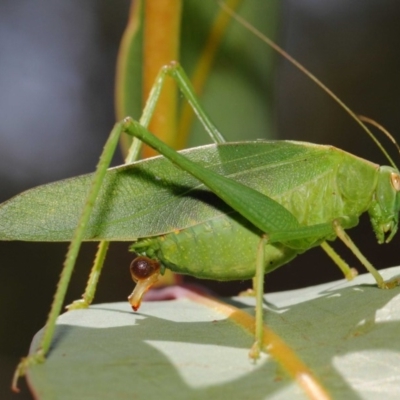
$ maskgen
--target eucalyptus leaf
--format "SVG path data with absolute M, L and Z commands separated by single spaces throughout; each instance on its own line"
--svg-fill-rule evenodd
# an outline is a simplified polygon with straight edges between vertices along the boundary
M 29 368 L 28 375 L 29 386 L 39 399 L 69 399 L 74 398 L 97 399 L 151 399 L 155 398 L 170 399 L 304 399 L 305 395 L 297 384 L 286 376 L 282 367 L 278 366 L 267 354 L 256 363 L 250 361 L 247 353 L 254 339 L 240 327 L 216 311 L 182 297 L 174 301 L 144 302 L 138 313 L 133 313 L 127 303 L 99 304 L 84 310 L 68 312 L 59 316 L 52 348 L 45 363 Z M 352 283 L 343 280 L 298 290 L 265 295 L 265 312 L 267 325 L 278 334 L 312 370 L 334 399 L 398 399 L 400 357 L 400 289 L 386 290 L 377 289 L 371 276 L 367 274 L 356 278 Z M 236 297 L 227 301 L 252 314 L 254 307 L 254 298 Z M 400 275 L 400 266 L 381 271 L 385 279 Z M 36 349 L 41 332 L 34 337 L 31 352 Z

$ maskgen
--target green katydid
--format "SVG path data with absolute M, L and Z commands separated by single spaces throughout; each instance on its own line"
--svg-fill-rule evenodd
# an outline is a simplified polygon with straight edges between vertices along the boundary
M 91 211 L 87 206 L 76 234 L 79 239 L 72 242 L 60 283 L 39 352 L 22 362 L 18 374 L 23 373 L 28 365 L 43 360 L 51 342 L 55 320 L 60 310 L 73 265 L 81 240 L 121 240 L 138 239 L 131 248 L 138 253 L 157 259 L 165 268 L 202 277 L 225 279 L 241 279 L 254 276 L 258 245 L 264 232 L 267 244 L 264 248 L 265 263 L 260 265 L 268 272 L 287 262 L 298 254 L 338 236 L 348 245 L 374 276 L 379 286 L 383 288 L 391 286 L 383 281 L 379 273 L 365 260 L 343 230 L 355 226 L 361 213 L 368 211 L 379 242 L 383 242 L 387 233 L 389 241 L 396 232 L 399 207 L 400 176 L 393 167 L 380 167 L 336 148 L 297 142 L 255 142 L 208 146 L 191 151 L 187 154 L 194 162 L 170 149 L 152 135 L 140 124 L 129 118 L 115 125 L 94 178 L 87 176 L 49 185 L 45 194 L 41 194 L 51 204 L 52 196 L 63 197 L 72 192 L 77 203 L 86 196 L 82 190 L 92 178 L 93 184 L 87 203 L 98 196 L 98 191 L 102 190 L 90 221 Z M 127 190 L 140 189 L 141 184 L 152 186 L 154 191 L 161 193 L 167 179 L 169 196 L 178 199 L 178 203 L 171 203 L 170 198 L 164 199 L 167 209 L 178 206 L 181 200 L 188 211 L 179 227 L 174 220 L 174 229 L 162 228 L 156 224 L 143 227 L 140 223 L 136 234 L 128 216 L 136 211 L 120 209 L 121 213 L 117 216 L 114 202 L 122 201 L 119 194 L 126 195 Z M 139 138 L 200 180 L 228 205 L 213 201 L 212 194 L 194 180 L 184 180 L 185 172 L 178 172 L 165 158 L 156 158 L 111 170 L 103 181 L 112 152 L 122 131 Z M 11 224 L 13 212 L 24 213 L 24 202 L 28 202 L 31 211 L 36 194 L 34 189 L 2 205 L 0 212 L 0 218 L 4 219 L 2 239 L 14 239 Z M 143 293 L 154 280 L 154 274 L 149 279 L 140 280 L 131 297 L 132 307 L 138 308 Z M 30 211 L 26 214 L 31 224 L 41 222 L 50 228 L 55 214 L 47 213 L 46 221 L 39 207 L 41 202 L 36 197 L 35 213 L 39 220 L 34 222 L 35 215 Z M 144 217 L 161 204 L 151 204 L 146 197 L 133 204 Z M 185 94 L 189 84 L 178 65 L 163 68 L 162 74 L 170 73 L 183 80 Z M 231 245 L 231 252 L 217 262 L 206 252 L 211 248 L 222 251 Z M 61 231 L 52 233 L 54 240 L 67 240 L 73 231 L 67 228 Z M 215 131 L 201 109 L 197 110 L 210 131 Z M 160 87 L 156 85 L 155 96 L 144 114 L 146 116 L 154 105 Z M 29 231 L 26 237 L 24 231 L 18 234 L 18 239 L 29 239 Z M 102 207 L 108 216 L 103 214 L 100 221 L 96 220 Z M 311 212 L 319 204 L 321 213 Z M 258 293 L 258 302 L 262 302 L 262 292 Z M 151 229 L 158 229 L 158 234 L 151 233 Z M 119 236 L 114 232 L 119 224 Z M 193 251 L 193 240 L 198 241 Z M 323 185 L 323 191 L 314 189 Z M 202 164 L 214 167 L 203 168 Z
M 20 364 L 17 375 L 24 373 L 27 366 L 43 360 L 50 346 L 56 317 L 59 313 L 81 240 L 136 240 L 132 247 L 147 264 L 147 257 L 155 259 L 161 266 L 178 272 L 219 279 L 240 279 L 254 276 L 258 265 L 257 275 L 261 276 L 284 264 L 292 258 L 314 246 L 321 245 L 338 263 L 347 276 L 352 276 L 349 267 L 334 254 L 325 241 L 340 237 L 374 276 L 379 286 L 383 288 L 391 287 L 395 283 L 386 283 L 351 242 L 344 230 L 356 226 L 360 214 L 368 210 L 378 242 L 389 241 L 396 232 L 400 205 L 397 194 L 400 190 L 400 176 L 395 168 L 378 166 L 335 148 L 296 142 L 263 142 L 217 145 L 196 149 L 185 156 L 180 156 L 155 138 L 145 129 L 162 85 L 159 81 L 139 123 L 128 118 L 115 126 L 94 176 L 92 188 L 70 248 L 40 350 Z M 177 197 L 186 204 L 191 201 L 194 207 L 180 224 L 168 229 L 153 224 L 148 231 L 133 232 L 127 215 L 120 214 L 117 219 L 106 201 L 118 201 L 118 194 L 108 192 L 117 182 L 125 189 L 125 178 L 151 181 L 155 191 L 161 192 L 160 188 L 174 173 L 178 176 L 175 181 L 167 182 L 170 197 Z M 204 185 L 185 177 L 186 173 L 174 170 L 164 158 L 157 158 L 106 172 L 110 160 L 121 132 L 125 132 L 145 142 L 201 181 Z M 162 75 L 166 73 L 174 75 L 208 131 L 214 134 L 215 142 L 224 141 L 199 106 L 184 74 L 176 64 L 163 69 Z M 13 235 L 11 226 L 7 226 L 7 221 L 12 222 L 12 212 L 21 212 L 23 200 L 32 203 L 33 190 L 6 203 L 0 208 L 0 218 L 4 218 L 2 238 L 10 240 L 14 238 L 24 239 L 23 234 Z M 151 279 L 141 279 L 130 299 L 134 309 L 139 306 L 142 294 L 154 280 L 155 275 L 150 275 Z M 220 258 L 226 264 L 219 264 L 209 256 L 210 246 L 222 251 L 229 245 L 234 250 L 233 257 Z M 62 183 L 64 192 L 73 191 L 76 183 L 80 189 L 92 178 L 84 177 Z M 61 232 L 54 233 L 53 240 L 70 240 L 73 230 L 66 228 Z M 49 199 L 52 192 L 60 196 L 60 184 L 49 185 Z M 193 254 L 193 239 L 199 243 L 195 250 L 199 262 L 195 266 Z M 235 170 L 229 161 L 236 158 L 242 162 Z M 321 213 L 310 213 L 319 201 Z M 262 299 L 262 290 L 257 291 L 258 310 Z M 167 169 L 172 175 L 158 176 L 162 169 Z M 257 355 L 260 341 L 258 336 L 253 354 Z M 98 254 L 99 264 L 104 258 L 104 251 Z M 89 296 L 83 300 L 85 306 L 93 299 Z M 326 188 L 317 192 L 314 188 L 321 187 L 324 182 Z M 119 236 L 113 230 L 118 223 Z M 148 205 L 148 199 L 143 199 L 142 205 Z M 257 325 L 262 326 L 261 313 Z M 241 257 L 240 263 L 236 265 L 239 252 Z M 215 200 L 214 193 L 223 201 Z M 95 210 L 90 206 L 96 200 Z M 88 291 L 93 291 L 95 285 L 91 285 Z M 266 261 L 256 263 L 257 258 Z M 102 212 L 101 220 L 96 220 Z

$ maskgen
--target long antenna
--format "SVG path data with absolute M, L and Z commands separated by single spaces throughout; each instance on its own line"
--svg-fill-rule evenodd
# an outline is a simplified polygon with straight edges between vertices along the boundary
M 382 152 L 393 167 L 397 169 L 396 165 L 381 143 L 379 141 L 358 116 L 337 96 L 313 74 L 284 50 L 261 32 L 227 6 L 222 0 L 217 0 L 220 7 L 225 10 L 228 14 L 246 29 L 253 33 L 257 37 L 267 44 L 282 56 L 296 67 L 313 81 L 332 98 L 352 117 L 371 138 Z M 389 136 L 393 139 L 393 138 L 390 134 Z
M 358 118 L 362 121 L 368 123 L 373 126 L 377 128 L 379 130 L 385 135 L 387 136 L 387 137 L 393 144 L 397 149 L 400 154 L 400 147 L 396 140 L 384 127 L 374 120 L 368 117 L 360 115 L 358 115 Z

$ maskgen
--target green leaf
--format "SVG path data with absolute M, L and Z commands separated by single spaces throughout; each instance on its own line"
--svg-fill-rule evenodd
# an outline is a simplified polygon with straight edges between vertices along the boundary
M 93 306 L 89 309 L 69 312 L 59 317 L 52 349 L 46 362 L 29 369 L 28 377 L 31 388 L 39 399 L 103 398 L 140 399 L 224 399 L 228 398 L 275 399 L 304 399 L 304 394 L 297 384 L 289 379 L 269 356 L 264 356 L 254 365 L 248 358 L 248 352 L 253 340 L 251 336 L 216 311 L 186 299 L 163 302 L 145 302 L 138 313 L 132 313 L 127 303 L 104 304 Z M 266 321 L 312 370 L 333 398 L 353 399 L 364 398 L 372 399 L 397 398 L 399 385 L 400 319 L 400 289 L 386 290 L 377 289 L 371 275 L 362 275 L 350 283 L 343 280 L 298 290 L 266 295 Z M 253 314 L 254 299 L 237 297 L 229 301 Z M 386 279 L 400 274 L 400 267 L 380 271 Z M 35 350 L 41 333 L 34 338 L 31 351 Z

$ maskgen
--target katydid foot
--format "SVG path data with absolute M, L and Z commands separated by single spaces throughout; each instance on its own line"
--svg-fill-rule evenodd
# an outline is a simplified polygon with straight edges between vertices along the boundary
M 15 371 L 13 376 L 11 388 L 13 392 L 19 393 L 20 391 L 18 387 L 18 378 L 25 376 L 27 369 L 31 366 L 39 364 L 44 362 L 45 360 L 44 352 L 40 348 L 37 352 L 24 358 L 22 358 Z
M 70 304 L 65 307 L 68 311 L 83 309 L 85 309 L 89 307 L 90 305 L 90 303 L 84 298 L 73 301 L 71 304 Z
M 260 353 L 264 351 L 265 351 L 263 347 L 262 343 L 263 342 L 258 339 L 256 339 L 249 351 L 249 359 L 250 357 L 253 361 L 257 361 L 260 357 Z

